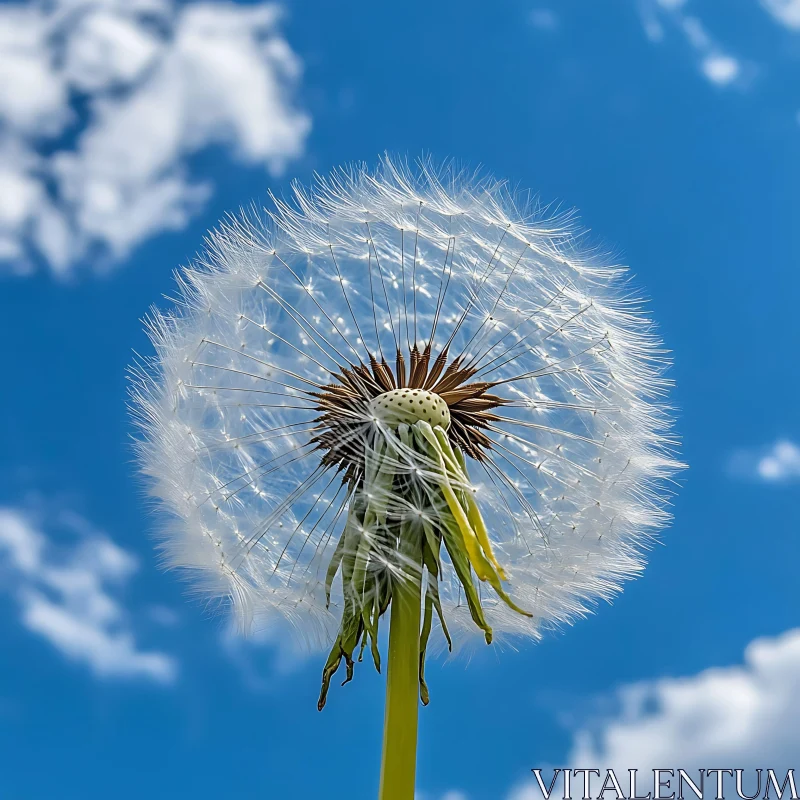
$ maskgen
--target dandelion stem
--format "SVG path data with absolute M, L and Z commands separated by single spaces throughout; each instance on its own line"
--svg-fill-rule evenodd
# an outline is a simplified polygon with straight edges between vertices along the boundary
M 420 682 L 421 567 L 421 540 L 411 543 L 407 538 L 405 545 L 414 552 L 408 554 L 420 568 L 399 580 L 393 590 L 391 609 L 383 750 L 379 800 L 413 800 L 415 792 L 416 758 Z

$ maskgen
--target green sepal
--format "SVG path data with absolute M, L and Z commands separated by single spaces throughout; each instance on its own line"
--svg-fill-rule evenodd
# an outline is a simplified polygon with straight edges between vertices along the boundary
M 461 492 L 462 500 L 457 504 L 461 507 L 456 509 L 452 499 L 458 500 L 446 472 L 448 466 L 458 468 L 458 463 L 443 430 L 426 428 L 424 423 L 418 423 L 423 436 L 431 443 L 431 433 L 439 446 L 438 451 L 441 462 L 444 466 L 443 480 L 441 488 L 463 535 L 469 556 L 476 573 L 481 580 L 488 581 L 499 597 L 514 611 L 524 616 L 534 616 L 516 605 L 502 586 L 500 574 L 501 570 L 492 552 L 488 534 L 476 503 L 468 491 Z M 466 476 L 457 474 L 456 478 L 466 485 L 467 481 Z M 477 523 L 477 532 L 473 527 L 473 521 Z M 475 544 L 480 548 L 480 552 L 476 551 Z
M 322 684 L 318 705 L 320 711 L 324 708 L 331 679 L 340 666 L 343 657 L 346 662 L 346 672 L 347 676 L 343 684 L 352 680 L 354 665 L 352 654 L 361 636 L 362 630 L 362 622 L 358 613 L 347 613 L 355 610 L 349 603 L 345 603 L 340 631 L 323 669 Z
M 443 451 L 438 438 L 429 424 L 423 420 L 415 424 L 414 429 L 421 446 L 427 441 L 429 455 L 439 467 L 439 489 L 446 502 L 451 514 L 459 529 L 472 567 L 480 580 L 485 580 L 493 569 L 485 556 L 458 497 L 450 481 L 447 466 L 448 460 Z
M 348 513 L 345 526 L 339 539 L 326 572 L 325 586 L 326 602 L 326 609 L 330 607 L 332 585 L 342 561 L 345 550 L 345 544 L 351 525 L 353 512 L 353 504 L 351 501 L 351 506 Z
M 500 580 L 506 580 L 506 574 L 494 554 L 489 536 L 482 516 L 470 489 L 465 489 L 461 494 L 462 504 L 466 512 L 468 520 L 485 555 L 496 571 Z M 441 446 L 443 453 L 454 469 L 457 479 L 466 486 L 470 486 L 464 457 L 459 448 L 453 448 L 444 432 L 437 427 L 434 432 Z
M 430 701 L 429 691 L 424 677 L 425 661 L 427 645 L 431 631 L 432 625 L 433 603 L 430 593 L 426 591 L 423 623 L 420 635 L 419 672 L 420 694 L 420 699 L 423 705 L 428 705 Z
M 478 627 L 483 630 L 487 644 L 491 643 L 493 635 L 492 630 L 485 619 L 478 594 L 472 578 L 469 558 L 463 545 L 463 538 L 457 524 L 450 514 L 443 512 L 441 518 L 441 523 L 444 543 L 452 563 L 466 596 L 468 607 L 473 620 Z
M 438 588 L 438 577 L 440 573 L 440 558 L 441 536 L 437 536 L 432 525 L 427 522 L 423 522 L 423 527 L 425 534 L 425 544 L 423 548 L 423 561 L 428 571 L 428 579 L 427 592 L 431 597 L 439 619 L 443 632 L 448 644 L 448 650 L 452 653 L 452 641 L 445 620 L 440 600 Z
M 427 572 L 422 625 L 419 643 L 419 697 L 426 706 L 430 699 L 425 677 L 425 662 L 435 609 L 450 651 L 453 646 L 442 608 L 439 591 L 442 541 L 464 592 L 472 619 L 483 632 L 488 645 L 494 636 L 485 616 L 480 597 L 480 582 L 487 581 L 506 604 L 520 614 L 531 616 L 513 602 L 501 584 L 505 576 L 493 553 L 487 529 L 472 493 L 463 452 L 451 444 L 444 430 L 420 420 L 412 426 L 401 424 L 394 432 L 372 435 L 366 447 L 363 478 L 354 486 L 344 528 L 327 569 L 325 582 L 326 606 L 330 605 L 332 585 L 340 569 L 342 574 L 343 604 L 339 633 L 324 667 L 318 708 L 323 709 L 331 681 L 344 659 L 346 663 L 346 684 L 354 677 L 354 651 L 360 646 L 357 659 L 361 662 L 368 644 L 377 671 L 382 670 L 378 644 L 379 620 L 391 606 L 395 576 L 383 566 L 390 563 L 401 569 L 413 561 L 414 574 L 407 579 L 421 582 Z M 417 480 L 413 469 L 416 460 L 426 477 Z
M 374 665 L 377 672 L 381 674 L 381 659 L 378 642 L 378 634 L 379 618 L 381 614 L 380 607 L 377 595 L 376 594 L 373 604 L 373 609 L 374 615 L 371 627 L 369 631 L 371 643 L 370 647 Z

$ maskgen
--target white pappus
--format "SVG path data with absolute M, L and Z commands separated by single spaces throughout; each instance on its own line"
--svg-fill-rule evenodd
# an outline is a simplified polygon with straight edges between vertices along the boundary
M 157 355 L 134 370 L 133 403 L 140 423 L 139 458 L 153 494 L 168 513 L 161 544 L 167 565 L 192 570 L 196 586 L 207 595 L 230 600 L 241 625 L 282 615 L 308 638 L 327 637 L 349 663 L 356 640 L 377 650 L 377 621 L 391 595 L 386 586 L 415 572 L 436 591 L 432 603 L 454 642 L 473 632 L 539 637 L 545 628 L 574 620 L 641 571 L 652 536 L 667 523 L 668 483 L 677 468 L 664 373 L 670 362 L 650 322 L 626 284 L 625 270 L 582 248 L 583 234 L 570 214 L 553 214 L 512 194 L 504 183 L 424 162 L 413 167 L 385 158 L 374 171 L 362 165 L 334 172 L 307 190 L 295 185 L 292 202 L 275 201 L 265 216 L 253 212 L 227 221 L 209 236 L 206 253 L 179 275 L 180 296 L 174 311 L 151 314 L 148 327 Z M 349 581 L 359 580 L 351 643 L 345 647 Z M 401 538 L 418 529 L 424 554 L 404 556 Z

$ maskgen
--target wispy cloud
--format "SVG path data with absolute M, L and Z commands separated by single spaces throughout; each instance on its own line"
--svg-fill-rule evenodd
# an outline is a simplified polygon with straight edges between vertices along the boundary
M 686 12 L 687 0 L 640 0 L 639 4 L 640 16 L 645 34 L 652 42 L 661 42 L 666 36 L 665 28 L 678 31 L 689 46 L 701 75 L 714 85 L 721 86 L 740 85 L 745 71 L 742 61 L 730 53 L 710 35 L 699 18 Z
M 698 674 L 680 678 L 663 678 L 624 686 L 615 693 L 616 712 L 584 727 L 575 734 L 567 763 L 576 768 L 614 769 L 617 774 L 627 776 L 629 769 L 649 770 L 680 767 L 689 770 L 726 766 L 748 769 L 764 766 L 785 770 L 793 766 L 800 747 L 800 729 L 795 723 L 800 703 L 800 629 L 794 629 L 778 637 L 757 639 L 746 648 L 743 664 L 706 670 Z M 532 782 L 512 790 L 508 800 L 542 800 L 541 790 Z
M 559 18 L 555 12 L 548 8 L 537 8 L 530 11 L 528 15 L 528 21 L 531 26 L 540 30 L 549 32 L 554 31 L 559 27 Z
M 330 645 L 327 641 L 298 638 L 298 632 L 289 625 L 277 624 L 266 627 L 257 627 L 246 636 L 241 635 L 232 620 L 222 632 L 220 639 L 222 650 L 238 672 L 245 686 L 252 691 L 261 693 L 270 691 L 274 687 L 273 676 L 289 675 L 304 667 L 310 659 L 317 658 L 319 654 L 329 649 Z M 269 663 L 265 675 L 265 662 Z
M 532 783 L 524 783 L 512 789 L 512 790 L 508 796 L 508 800 L 542 800 L 542 792 Z
M 725 85 L 736 79 L 740 71 L 740 65 L 737 59 L 727 55 L 721 54 L 712 54 L 703 59 L 701 65 L 702 70 L 707 79 L 713 83 L 721 85 Z
M 787 439 L 782 439 L 768 447 L 749 449 L 740 449 L 734 452 L 729 459 L 728 466 L 729 473 L 734 477 L 771 483 L 783 483 L 800 480 L 800 447 Z
M 761 4 L 773 17 L 780 24 L 788 28 L 800 30 L 800 0 L 761 0 Z
M 164 627 L 171 628 L 177 626 L 180 621 L 180 615 L 174 610 L 168 607 L 161 605 L 153 605 L 147 608 L 147 613 L 150 619 L 157 624 Z
M 279 31 L 280 9 L 273 4 L 237 5 L 220 1 L 180 5 L 168 0 L 40 0 L 0 5 L 0 261 L 21 273 L 43 262 L 59 275 L 69 274 L 79 262 L 89 260 L 107 266 L 124 258 L 139 242 L 161 231 L 183 227 L 213 190 L 210 183 L 192 177 L 187 158 L 210 144 L 224 144 L 238 160 L 279 172 L 287 161 L 301 155 L 310 123 L 308 116 L 296 108 L 293 96 L 301 75 L 301 64 Z
M 20 622 L 30 631 L 44 638 L 67 658 L 86 665 L 99 677 L 142 678 L 165 684 L 174 681 L 178 667 L 172 657 L 161 652 L 141 650 L 136 642 L 129 617 L 121 605 L 120 596 L 138 566 L 135 558 L 77 515 L 66 514 L 47 527 L 60 535 L 48 535 L 41 523 L 26 512 L 11 508 L 0 508 L 0 590 L 11 594 L 19 608 Z
M 722 764 L 742 767 L 790 765 L 800 748 L 800 729 L 794 723 L 800 704 L 800 628 L 776 638 L 757 639 L 746 648 L 743 665 L 712 669 L 684 678 L 665 678 L 624 687 L 617 696 L 620 711 L 616 716 L 603 720 L 594 730 L 584 729 L 575 736 L 570 763 L 584 767 L 614 768 L 624 772 L 629 768 L 650 769 L 676 765 L 688 768 L 702 768 Z

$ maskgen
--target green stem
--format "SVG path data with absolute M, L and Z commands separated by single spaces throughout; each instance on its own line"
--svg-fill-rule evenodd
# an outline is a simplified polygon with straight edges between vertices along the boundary
M 415 573 L 398 580 L 393 590 L 391 609 L 384 735 L 379 800 L 414 800 L 415 786 L 420 672 L 421 575 Z

